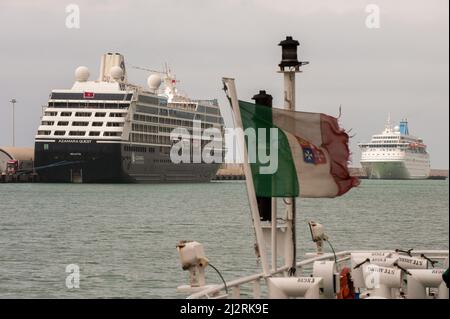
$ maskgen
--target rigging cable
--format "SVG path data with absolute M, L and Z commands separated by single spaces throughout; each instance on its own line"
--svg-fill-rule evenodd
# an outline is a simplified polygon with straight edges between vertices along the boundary
M 210 263 L 208 263 L 209 265 L 210 266 L 217 272 L 223 282 L 226 294 L 228 294 L 228 288 L 226 283 L 223 277 L 218 269 Z
M 333 253 L 335 262 L 337 266 L 337 257 L 334 249 L 330 241 L 328 240 L 325 241 L 329 244 L 329 245 Z

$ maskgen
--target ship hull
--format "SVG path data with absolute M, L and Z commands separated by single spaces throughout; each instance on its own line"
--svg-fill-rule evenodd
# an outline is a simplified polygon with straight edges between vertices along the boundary
M 170 160 L 167 150 L 159 147 L 148 147 L 136 145 L 116 143 L 98 143 L 94 141 L 87 140 L 68 143 L 64 141 L 46 142 L 35 142 L 35 168 L 41 182 L 86 183 L 150 183 L 209 182 L 214 177 L 220 164 L 190 163 L 173 164 Z
M 429 169 L 425 168 L 409 168 L 404 161 L 361 161 L 361 164 L 366 174 L 369 179 L 406 179 L 404 180 L 413 179 L 427 179 L 429 176 Z

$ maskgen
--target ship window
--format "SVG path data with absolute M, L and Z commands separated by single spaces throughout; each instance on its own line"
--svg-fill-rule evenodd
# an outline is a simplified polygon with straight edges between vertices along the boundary
M 71 116 L 72 114 L 72 112 L 61 112 L 61 114 L 60 115 L 64 117 Z
M 103 136 L 121 136 L 121 132 L 105 132 L 104 131 Z
M 58 124 L 58 126 L 66 126 L 70 123 L 67 121 L 59 121 Z
M 57 112 L 53 112 L 48 111 L 44 112 L 44 115 L 47 116 L 56 116 L 57 114 Z
M 85 134 L 85 132 L 83 131 L 70 131 L 69 134 L 71 136 L 84 136 Z
M 90 133 L 89 131 L 89 136 L 99 136 L 100 134 L 100 132 L 98 131 L 91 131 Z
M 80 117 L 90 117 L 91 115 L 91 113 L 89 112 L 77 112 L 76 111 L 75 116 Z
M 62 107 L 66 108 L 68 104 L 67 102 L 54 102 L 53 105 L 55 107 Z
M 97 112 L 96 114 L 95 112 L 95 117 L 105 117 L 106 115 L 106 113 L 104 112 Z
M 144 103 L 156 105 L 160 104 L 159 103 L 159 99 L 156 97 L 141 95 L 138 96 L 138 101 Z
M 103 125 L 103 122 L 94 122 L 93 121 L 92 126 L 94 126 L 98 127 Z
M 217 123 L 217 119 L 216 117 L 206 116 L 205 117 L 207 122 Z
M 150 114 L 158 114 L 158 108 L 152 107 L 141 105 L 136 105 L 136 112 L 138 112 Z
M 88 126 L 89 123 L 87 122 L 83 122 L 76 121 L 72 122 L 72 125 L 75 126 Z
M 125 115 L 125 113 L 112 113 L 114 112 L 110 113 L 110 117 L 124 117 Z
M 42 125 L 54 125 L 54 121 L 42 121 Z
M 55 131 L 54 134 L 54 135 L 61 136 L 65 135 L 65 131 L 63 131 L 57 130 L 59 131 Z
M 51 131 L 47 130 L 38 130 L 38 135 L 50 135 Z
M 107 125 L 109 127 L 121 127 L 125 124 L 122 122 L 108 122 Z

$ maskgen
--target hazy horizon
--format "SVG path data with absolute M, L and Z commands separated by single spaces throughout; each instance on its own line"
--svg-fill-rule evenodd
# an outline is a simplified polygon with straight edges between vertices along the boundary
M 180 2 L 169 0 L 120 2 L 107 0 L 93 1 L 82 0 L 71 2 L 44 0 L 38 2 L 29 0 L 18 1 L 2 0 L 0 4 L 0 39 L 2 43 L 0 87 L 0 147 L 12 145 L 12 110 L 10 100 L 16 98 L 16 146 L 32 147 L 40 120 L 41 106 L 45 105 L 51 90 L 69 88 L 73 85 L 75 68 L 81 64 L 89 67 L 92 79 L 97 79 L 101 53 L 119 52 L 125 55 L 129 81 L 145 85 L 148 73 L 131 68 L 131 65 L 160 70 L 167 61 L 180 81 L 179 88 L 193 98 L 219 100 L 226 124 L 230 124 L 229 106 L 222 89 L 221 77 L 235 77 L 239 99 L 248 100 L 262 88 L 274 96 L 274 105 L 282 106 L 283 77 L 276 72 L 282 51 L 277 44 L 288 35 L 299 41 L 299 60 L 310 62 L 297 77 L 297 110 L 319 112 L 337 116 L 342 104 L 341 124 L 355 136 L 351 138 L 352 166 L 359 166 L 360 152 L 356 143 L 370 140 L 371 136 L 383 130 L 389 112 L 394 122 L 407 117 L 411 134 L 423 138 L 430 154 L 432 169 L 449 169 L 449 159 L 448 0 L 418 1 L 390 1 L 336 0 L 308 1 L 230 0 L 226 1 L 188 0 Z M 80 7 L 80 29 L 70 29 L 65 26 L 67 14 L 64 9 L 72 2 Z M 368 29 L 364 22 L 369 14 L 365 10 L 367 4 L 377 4 L 380 9 L 380 28 Z

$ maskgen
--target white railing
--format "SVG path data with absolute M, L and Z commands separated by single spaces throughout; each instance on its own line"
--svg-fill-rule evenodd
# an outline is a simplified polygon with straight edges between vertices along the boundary
M 241 298 L 241 286 L 252 284 L 252 297 L 256 299 L 261 298 L 261 281 L 264 281 L 265 277 L 263 273 L 256 274 L 243 277 L 230 281 L 225 284 L 219 284 L 189 295 L 186 299 L 224 299 L 229 298 L 237 299 Z M 314 253 L 315 257 L 309 258 L 296 263 L 297 273 L 298 275 L 304 266 L 311 266 L 315 261 L 332 260 L 337 260 L 338 267 L 343 265 L 349 260 L 352 253 L 372 253 L 376 252 L 383 253 L 397 253 L 393 250 L 354 250 L 348 251 L 337 252 L 335 255 L 331 253 L 326 253 L 319 255 Z M 411 251 L 411 256 L 419 256 L 423 254 L 430 258 L 441 261 L 448 258 L 449 250 L 417 250 L 415 251 Z M 275 277 L 281 275 L 285 276 L 290 267 L 288 266 L 278 268 L 276 272 L 271 272 L 269 277 Z

